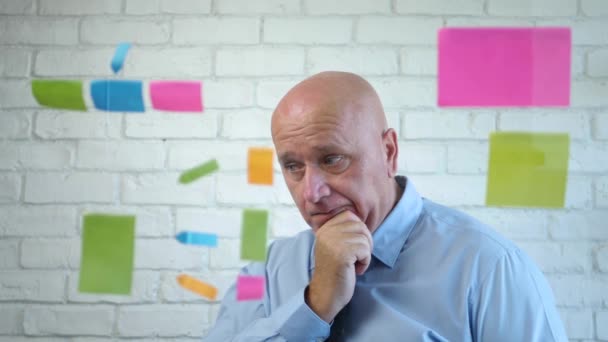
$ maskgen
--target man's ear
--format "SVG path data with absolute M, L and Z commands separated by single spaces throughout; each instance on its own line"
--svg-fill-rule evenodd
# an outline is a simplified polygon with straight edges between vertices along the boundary
M 391 178 L 395 177 L 397 170 L 398 146 L 397 135 L 394 129 L 388 127 L 383 133 L 382 137 L 384 153 L 385 161 L 387 168 L 387 177 Z

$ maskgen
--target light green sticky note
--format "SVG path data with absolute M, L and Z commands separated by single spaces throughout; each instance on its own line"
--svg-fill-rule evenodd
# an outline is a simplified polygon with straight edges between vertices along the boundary
M 537 133 L 511 132 L 498 132 L 490 135 L 490 150 L 486 200 L 486 205 L 560 208 L 564 206 L 567 179 L 569 148 L 569 134 Z
M 206 162 L 198 166 L 191 169 L 185 171 L 180 175 L 179 182 L 182 184 L 187 184 L 192 182 L 206 175 L 218 170 L 219 166 L 216 160 L 212 158 L 212 160 Z
M 79 292 L 113 294 L 129 294 L 131 290 L 134 255 L 135 216 L 106 215 L 102 214 L 89 214 L 84 216 L 83 222 L 82 245 L 82 255 L 79 282 Z
M 85 111 L 87 109 L 83 98 L 82 81 L 70 80 L 42 80 L 38 79 L 32 81 L 32 92 L 35 98 L 40 105 L 54 108 Z
M 267 242 L 268 211 L 261 210 L 245 209 L 243 212 L 241 238 L 241 259 L 245 260 L 258 261 L 264 262 L 266 260 L 267 250 L 266 248 Z

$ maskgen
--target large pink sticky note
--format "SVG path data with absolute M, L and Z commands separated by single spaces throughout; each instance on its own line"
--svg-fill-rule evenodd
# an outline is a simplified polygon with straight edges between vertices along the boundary
M 150 90 L 150 95 L 153 108 L 165 111 L 178 111 L 201 112 L 203 108 L 201 90 L 202 86 L 200 82 L 194 81 L 152 81 L 149 86 Z
M 265 278 L 262 276 L 247 276 L 239 275 L 237 279 L 237 301 L 255 300 L 259 300 L 263 298 L 265 289 Z
M 438 100 L 439 106 L 568 106 L 570 101 L 571 29 L 567 28 L 444 28 L 439 31 Z

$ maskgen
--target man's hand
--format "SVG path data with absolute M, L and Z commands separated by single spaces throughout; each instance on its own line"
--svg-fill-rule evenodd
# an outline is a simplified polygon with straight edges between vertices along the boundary
M 335 317 L 350 301 L 353 295 L 357 275 L 363 274 L 367 269 L 371 261 L 371 255 L 373 248 L 372 236 L 367 227 L 355 214 L 350 211 L 346 210 L 333 217 L 317 230 L 315 248 L 315 270 L 305 296 L 306 301 L 313 311 L 327 322 L 331 322 Z

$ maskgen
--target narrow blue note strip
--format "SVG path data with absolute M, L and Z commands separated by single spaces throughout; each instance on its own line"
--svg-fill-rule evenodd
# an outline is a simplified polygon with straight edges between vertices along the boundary
M 128 43 L 120 43 L 117 47 L 114 55 L 111 62 L 111 67 L 114 73 L 118 73 L 122 68 L 128 51 L 132 44 Z
M 122 112 L 144 112 L 144 108 L 142 90 L 142 82 L 131 80 L 93 80 L 91 83 L 91 94 L 95 108 L 100 110 Z
M 178 234 L 175 238 L 180 242 L 186 244 L 205 246 L 213 247 L 217 247 L 218 243 L 218 238 L 216 234 L 206 233 L 190 232 L 186 231 Z

